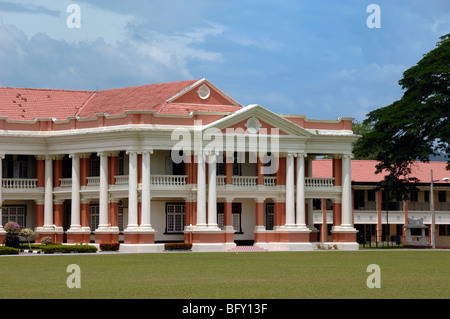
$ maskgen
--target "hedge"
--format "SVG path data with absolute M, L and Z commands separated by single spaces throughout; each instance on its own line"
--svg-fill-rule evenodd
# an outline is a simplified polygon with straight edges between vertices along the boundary
M 19 249 L 14 248 L 5 246 L 0 246 L 0 255 L 8 255 L 19 254 Z
M 86 245 L 66 245 L 54 244 L 52 245 L 44 245 L 39 249 L 41 249 L 43 253 L 47 254 L 58 253 L 96 253 L 98 249 L 94 246 Z
M 190 243 L 165 243 L 164 247 L 166 251 L 167 250 L 189 250 L 192 248 L 192 244 Z
M 100 243 L 100 250 L 105 251 L 118 251 L 120 246 L 120 243 Z

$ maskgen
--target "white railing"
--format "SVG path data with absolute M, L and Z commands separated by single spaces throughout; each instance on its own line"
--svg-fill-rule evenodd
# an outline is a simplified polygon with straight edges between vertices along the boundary
M 2 181 L 2 187 L 8 189 L 29 189 L 36 188 L 37 186 L 37 179 L 19 178 L 3 178 Z
M 114 176 L 116 181 L 115 184 L 116 185 L 120 186 L 124 186 L 128 185 L 129 181 L 129 176 L 127 175 L 120 175 L 118 176 Z
M 160 186 L 179 186 L 186 185 L 186 180 L 187 176 L 185 175 L 152 175 L 151 178 L 151 185 Z
M 232 185 L 239 187 L 253 187 L 257 185 L 257 177 L 255 176 L 232 176 Z
M 61 178 L 59 179 L 60 183 L 60 187 L 69 188 L 71 188 L 72 184 L 72 178 Z
M 216 185 L 219 186 L 225 186 L 225 182 L 226 184 L 225 180 L 226 176 L 220 175 L 221 176 L 216 176 Z
M 334 178 L 326 178 L 312 177 L 309 177 L 305 178 L 305 187 L 318 188 L 326 188 L 333 187 L 334 185 Z
M 265 176 L 264 179 L 264 184 L 265 186 L 272 187 L 276 186 L 276 177 L 272 176 Z
M 99 186 L 100 184 L 100 177 L 98 176 L 94 177 L 86 177 L 87 181 L 87 186 Z

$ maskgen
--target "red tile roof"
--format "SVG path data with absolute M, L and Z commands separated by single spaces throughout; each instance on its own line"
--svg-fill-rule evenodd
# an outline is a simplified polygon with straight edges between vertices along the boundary
M 15 120 L 32 120 L 35 118 L 54 118 L 63 119 L 74 115 L 77 111 L 93 93 L 88 91 L 72 91 L 62 90 L 40 89 L 16 88 L 8 88 L 0 87 L 0 117 L 6 117 Z
M 381 173 L 376 175 L 375 173 L 377 161 L 369 160 L 351 160 L 351 178 L 354 183 L 360 182 L 361 183 L 375 183 L 380 181 L 384 178 L 385 174 Z M 430 163 L 414 162 L 412 169 L 412 176 L 418 178 L 420 183 L 430 183 L 431 177 L 430 171 L 433 170 L 433 179 L 436 181 L 446 177 L 450 177 L 450 171 L 446 171 L 447 162 L 428 162 Z M 318 159 L 313 161 L 313 177 L 332 177 L 332 161 L 327 159 Z
M 0 117 L 6 117 L 13 120 L 32 120 L 36 118 L 55 118 L 61 120 L 71 116 L 78 116 L 83 118 L 92 117 L 98 114 L 120 115 L 127 111 L 154 111 L 161 114 L 170 114 L 183 115 L 195 111 L 233 112 L 240 108 L 239 106 L 225 105 L 219 105 L 166 103 L 168 99 L 194 85 L 200 80 L 183 81 L 164 83 L 99 91 L 77 91 L 42 89 L 12 88 L 0 87 Z

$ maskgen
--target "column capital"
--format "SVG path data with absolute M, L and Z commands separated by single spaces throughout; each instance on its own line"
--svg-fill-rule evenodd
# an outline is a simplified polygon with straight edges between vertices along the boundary
M 141 154 L 141 151 L 140 150 L 130 149 L 131 150 L 127 150 L 126 149 L 125 154 L 129 155 L 132 154 Z
M 150 154 L 150 155 L 154 153 L 154 150 L 152 149 L 145 149 L 140 153 L 145 154 Z
M 345 159 L 349 160 L 353 159 L 354 155 L 352 154 L 342 154 L 342 158 Z

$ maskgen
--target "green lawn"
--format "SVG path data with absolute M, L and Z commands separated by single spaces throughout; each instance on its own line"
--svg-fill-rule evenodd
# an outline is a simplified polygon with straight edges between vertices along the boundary
M 350 298 L 389 298 L 450 298 L 450 251 L 417 251 L 391 250 L 389 251 L 367 251 L 345 252 L 339 251 L 244 253 L 171 253 L 137 254 L 106 254 L 102 253 L 81 255 L 0 256 L 0 298 L 130 298 L 171 299 L 175 298 L 192 299 L 204 298 L 208 299 L 241 298 L 255 299 Z M 69 264 L 78 264 L 81 270 L 81 288 L 68 289 L 66 282 L 69 275 L 66 271 Z M 381 288 L 367 288 L 366 281 L 369 275 L 366 267 L 371 264 L 379 264 L 381 271 Z

